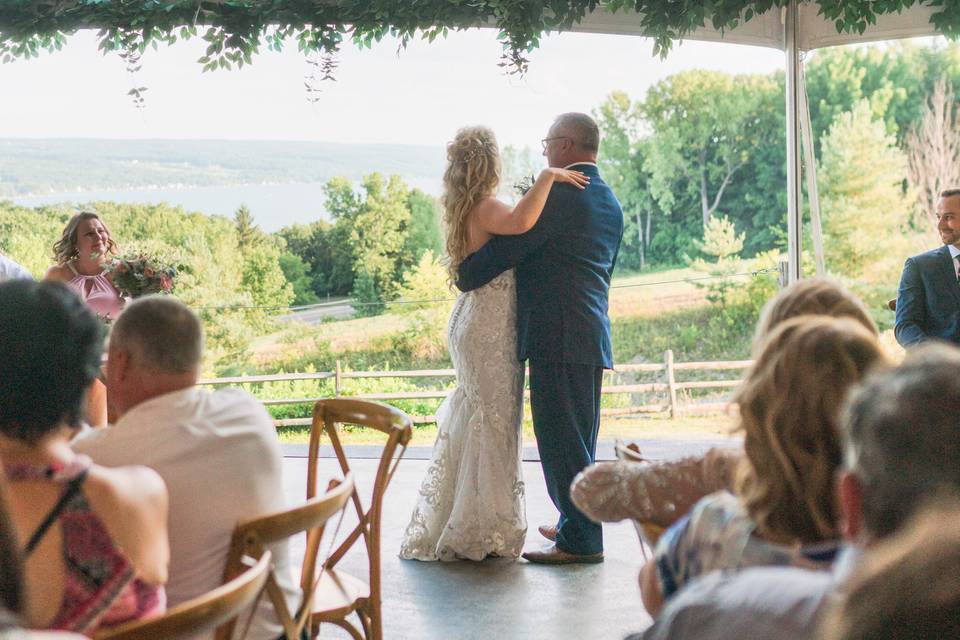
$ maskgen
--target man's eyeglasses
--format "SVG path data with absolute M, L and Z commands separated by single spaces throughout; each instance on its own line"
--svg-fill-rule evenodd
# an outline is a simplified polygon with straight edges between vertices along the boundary
M 543 150 L 546 150 L 549 142 L 554 140 L 571 139 L 566 136 L 558 136 L 556 137 L 550 137 L 542 139 L 541 142 Z

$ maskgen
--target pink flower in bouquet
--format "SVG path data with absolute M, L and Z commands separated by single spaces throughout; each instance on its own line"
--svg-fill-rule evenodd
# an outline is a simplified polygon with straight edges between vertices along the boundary
M 162 274 L 160 278 L 161 289 L 166 292 L 172 291 L 173 283 L 172 278 L 166 274 Z
M 143 269 L 143 273 L 144 277 L 148 278 L 152 278 L 156 275 L 154 269 L 148 266 Z
M 122 261 L 117 261 L 116 265 L 114 270 L 119 273 L 126 273 L 128 270 L 127 264 Z

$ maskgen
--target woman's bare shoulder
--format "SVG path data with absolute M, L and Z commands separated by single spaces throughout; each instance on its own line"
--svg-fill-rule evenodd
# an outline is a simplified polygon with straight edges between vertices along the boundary
M 471 215 L 482 218 L 488 216 L 492 216 L 508 214 L 513 210 L 510 206 L 493 196 L 489 196 L 483 198 L 476 203 L 471 211 Z
M 62 265 L 54 265 L 49 268 L 44 275 L 44 280 L 53 281 L 70 281 L 72 274 L 69 268 L 66 264 Z

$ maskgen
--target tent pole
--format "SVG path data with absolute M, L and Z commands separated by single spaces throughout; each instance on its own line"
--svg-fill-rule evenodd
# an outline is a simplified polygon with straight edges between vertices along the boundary
M 800 186 L 801 182 L 800 167 L 799 126 L 799 79 L 800 59 L 797 41 L 798 7 L 798 0 L 791 0 L 785 10 L 786 89 L 787 199 L 788 253 L 788 282 L 792 283 L 800 279 L 801 275 L 802 231 L 802 212 Z
M 801 133 L 802 152 L 804 158 L 812 241 L 816 266 L 816 272 L 818 276 L 825 276 L 826 272 L 821 219 L 820 202 L 817 181 L 817 169 L 813 143 L 813 136 L 803 61 L 801 60 L 799 71 L 798 99 L 801 110 L 799 118 Z

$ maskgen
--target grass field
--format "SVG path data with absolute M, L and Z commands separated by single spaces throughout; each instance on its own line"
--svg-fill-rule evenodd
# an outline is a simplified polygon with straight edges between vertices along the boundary
M 734 426 L 733 418 L 727 414 L 707 416 L 685 417 L 673 419 L 663 416 L 636 418 L 616 418 L 604 420 L 601 425 L 600 440 L 610 440 L 641 441 L 647 439 L 697 439 L 723 437 L 729 434 Z M 355 429 L 350 431 L 345 431 L 341 436 L 345 444 L 379 444 L 383 442 L 383 436 L 377 432 L 365 429 Z M 288 427 L 280 431 L 280 442 L 292 444 L 306 444 L 309 439 L 309 427 Z M 436 425 L 422 425 L 415 427 L 411 445 L 432 445 L 437 435 Z M 528 415 L 524 425 L 524 445 L 533 445 L 536 441 Z

